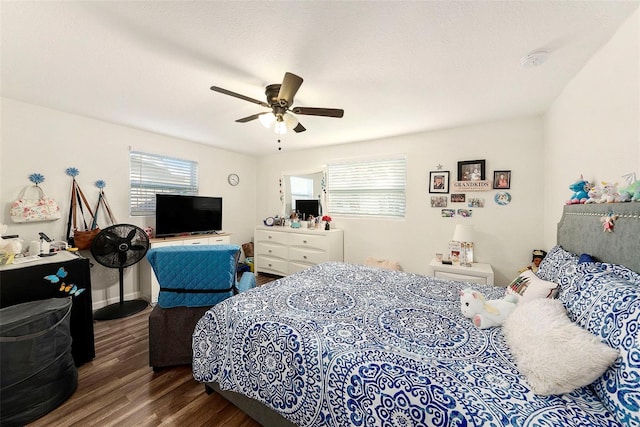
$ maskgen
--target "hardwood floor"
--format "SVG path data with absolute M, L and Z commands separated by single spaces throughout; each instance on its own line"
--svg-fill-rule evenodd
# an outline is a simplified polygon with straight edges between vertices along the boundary
M 156 373 L 148 365 L 148 319 L 151 307 L 137 314 L 123 319 L 94 322 L 96 358 L 78 369 L 79 378 L 77 390 L 67 401 L 53 411 L 27 426 L 205 426 L 256 427 L 260 425 L 216 393 L 206 394 L 204 385 L 193 380 L 190 365 L 166 368 Z M 275 276 L 260 275 L 257 279 L 259 285 L 274 280 Z

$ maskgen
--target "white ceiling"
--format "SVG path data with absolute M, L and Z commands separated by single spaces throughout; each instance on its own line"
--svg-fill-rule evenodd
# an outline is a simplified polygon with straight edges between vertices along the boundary
M 638 1 L 353 1 L 257 2 L 177 1 L 95 2 L 85 1 L 1 2 L 1 94 L 5 97 L 236 151 L 258 155 L 275 153 L 277 136 L 255 121 L 241 125 L 233 120 L 266 110 L 260 106 L 208 90 L 212 84 L 264 101 L 264 86 L 281 81 L 286 70 L 306 79 L 295 97 L 295 106 L 344 108 L 344 119 L 297 116 L 308 131 L 299 134 L 289 133 L 282 138 L 283 150 L 295 150 L 431 130 L 542 113 L 568 82 L 638 6 Z M 547 49 L 552 54 L 541 67 L 522 68 L 519 58 L 536 49 Z

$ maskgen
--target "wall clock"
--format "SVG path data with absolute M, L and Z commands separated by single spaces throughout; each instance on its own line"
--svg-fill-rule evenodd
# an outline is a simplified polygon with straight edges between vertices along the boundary
M 237 174 L 233 173 L 231 174 L 229 174 L 227 180 L 228 178 L 228 183 L 233 186 L 237 186 L 239 183 L 239 177 Z

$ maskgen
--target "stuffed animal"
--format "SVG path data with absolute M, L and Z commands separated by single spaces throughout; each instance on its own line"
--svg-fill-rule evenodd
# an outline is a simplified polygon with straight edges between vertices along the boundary
M 0 237 L 0 253 L 1 251 L 6 259 L 12 259 L 14 254 L 19 254 L 22 250 L 22 245 L 21 240 L 17 239 L 4 239 Z M 6 233 L 8 227 L 4 224 L 0 224 L 0 236 L 5 233 Z M 11 256 L 11 258 L 8 257 Z
M 486 300 L 484 294 L 467 287 L 467 289 L 459 291 L 462 314 L 468 318 L 472 318 L 474 324 L 479 330 L 502 325 L 507 316 L 515 309 L 517 301 L 513 296 L 506 296 L 505 298 L 497 300 Z
M 600 199 L 600 203 L 616 203 L 620 201 L 620 195 L 617 189 L 617 183 L 609 183 L 602 181 L 602 195 Z
M 640 180 L 636 180 L 638 181 L 633 182 L 627 187 L 620 190 L 620 201 L 623 202 L 636 201 L 640 201 Z
M 599 203 L 602 196 L 602 189 L 598 186 L 593 186 L 588 192 L 588 196 L 589 196 L 588 200 L 585 201 L 585 204 Z
M 519 270 L 519 274 L 525 271 L 530 270 L 534 272 L 538 272 L 537 271 L 542 260 L 543 260 L 547 253 L 546 251 L 538 249 L 534 249 L 532 252 L 532 264 Z
M 570 199 L 565 204 L 574 204 L 585 203 L 588 198 L 588 191 L 592 186 L 588 181 L 584 180 L 582 175 L 580 175 L 580 178 L 569 186 L 569 188 L 573 193 Z

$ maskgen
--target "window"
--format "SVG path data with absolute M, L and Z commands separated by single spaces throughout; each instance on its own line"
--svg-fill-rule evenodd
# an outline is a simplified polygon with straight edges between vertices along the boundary
M 159 193 L 193 195 L 198 195 L 198 166 L 197 162 L 140 152 L 130 151 L 130 214 L 134 216 L 139 215 L 149 215 L 155 213 L 155 195 Z
M 405 210 L 406 161 L 404 157 L 397 158 L 347 162 L 336 164 L 329 164 L 327 170 L 327 202 L 329 215 L 347 215 L 377 217 L 387 217 L 404 218 Z
M 296 205 L 296 201 L 300 199 L 304 200 L 313 199 L 313 179 L 306 178 L 294 176 L 290 176 L 291 193 L 292 207 Z

